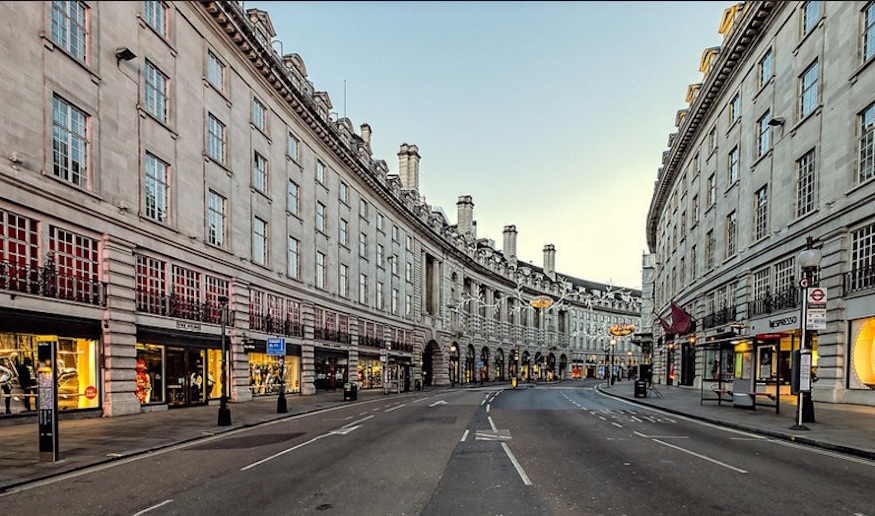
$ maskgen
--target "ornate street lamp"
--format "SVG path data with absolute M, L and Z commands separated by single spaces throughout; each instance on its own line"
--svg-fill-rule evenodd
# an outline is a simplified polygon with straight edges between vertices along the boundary
M 232 424 L 231 419 L 230 409 L 227 405 L 227 372 L 226 349 L 226 325 L 228 296 L 221 295 L 217 297 L 221 307 L 221 373 L 220 377 L 221 385 L 221 390 L 220 405 L 218 415 L 218 426 L 228 426 Z
M 800 252 L 797 258 L 802 274 L 801 287 L 800 347 L 798 364 L 794 364 L 798 372 L 796 424 L 790 428 L 796 430 L 808 430 L 803 422 L 815 422 L 813 402 L 811 398 L 812 332 L 808 330 L 808 306 L 809 290 L 814 287 L 815 271 L 819 268 L 822 257 L 821 251 L 813 247 L 813 240 L 810 236 L 807 240 L 806 249 Z

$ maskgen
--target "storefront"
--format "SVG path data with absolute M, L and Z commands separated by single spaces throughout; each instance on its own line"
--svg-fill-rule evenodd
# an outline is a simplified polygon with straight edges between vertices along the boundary
M 867 317 L 850 321 L 851 348 L 849 357 L 850 361 L 850 373 L 847 388 L 851 390 L 875 390 L 875 317 Z
M 316 348 L 314 352 L 315 386 L 316 390 L 331 390 L 342 389 L 347 377 L 348 355 L 346 351 L 323 348 Z
M 382 382 L 383 364 L 380 359 L 379 355 L 360 354 L 358 358 L 357 373 L 358 389 L 382 388 Z
M 211 399 L 221 397 L 221 337 L 197 333 L 180 333 L 162 329 L 142 328 L 138 330 L 136 349 L 136 371 L 137 397 L 142 405 L 166 405 L 170 407 L 186 407 L 206 404 Z
M 57 367 L 58 399 L 59 410 L 64 411 L 99 409 L 103 390 L 99 364 L 100 322 L 58 317 L 47 318 L 37 314 L 21 312 L 1 311 L 0 316 L 0 401 L 0 415 L 17 414 L 36 411 L 37 407 L 36 367 L 37 359 L 37 337 L 57 337 L 58 347 Z
M 256 341 L 248 346 L 247 353 L 249 361 L 249 386 L 252 396 L 278 394 L 285 378 L 285 393 L 301 393 L 301 349 L 300 345 L 286 344 L 286 356 L 267 355 L 265 341 Z

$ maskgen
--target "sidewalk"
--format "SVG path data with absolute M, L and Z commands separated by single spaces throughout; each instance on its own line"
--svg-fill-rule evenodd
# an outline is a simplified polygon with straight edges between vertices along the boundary
M 702 402 L 699 388 L 658 385 L 653 385 L 662 397 L 649 390 L 646 398 L 634 398 L 634 381 L 624 380 L 607 387 L 603 382 L 597 387 L 600 392 L 640 404 L 724 426 L 799 443 L 807 444 L 875 460 L 875 407 L 844 404 L 814 403 L 814 423 L 804 423 L 809 430 L 790 430 L 796 423 L 796 396 L 782 396 L 780 400 L 780 413 L 776 415 L 775 406 L 758 405 L 755 409 L 734 407 L 731 401 L 723 401 L 719 406 L 715 400 Z M 711 393 L 706 393 L 711 398 L 716 397 Z

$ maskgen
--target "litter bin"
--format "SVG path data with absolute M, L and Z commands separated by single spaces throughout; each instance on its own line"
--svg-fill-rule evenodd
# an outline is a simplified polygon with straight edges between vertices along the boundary
M 647 385 L 646 381 L 642 380 L 636 380 L 634 383 L 634 397 L 638 398 L 642 398 L 647 397 Z
M 343 399 L 345 401 L 353 401 L 357 400 L 357 383 L 348 382 L 344 384 Z
M 415 379 L 414 384 L 416 392 L 417 391 L 421 390 L 421 382 L 419 379 Z
M 517 386 L 517 378 L 515 377 L 513 377 L 511 378 L 512 388 L 516 388 Z

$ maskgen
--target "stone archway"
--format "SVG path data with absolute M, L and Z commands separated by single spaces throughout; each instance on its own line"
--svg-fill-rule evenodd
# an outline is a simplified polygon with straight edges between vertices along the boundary
M 490 356 L 490 352 L 489 347 L 485 346 L 481 348 L 480 357 L 480 361 L 482 362 L 478 376 L 481 382 L 485 381 L 489 381 L 490 377 L 489 370 Z
M 437 385 L 437 379 L 435 375 L 435 365 L 439 364 L 443 359 L 438 343 L 431 339 L 426 345 L 423 351 L 422 360 L 422 379 L 424 387 L 425 386 Z M 445 368 L 436 370 L 442 370 L 447 368 Z

